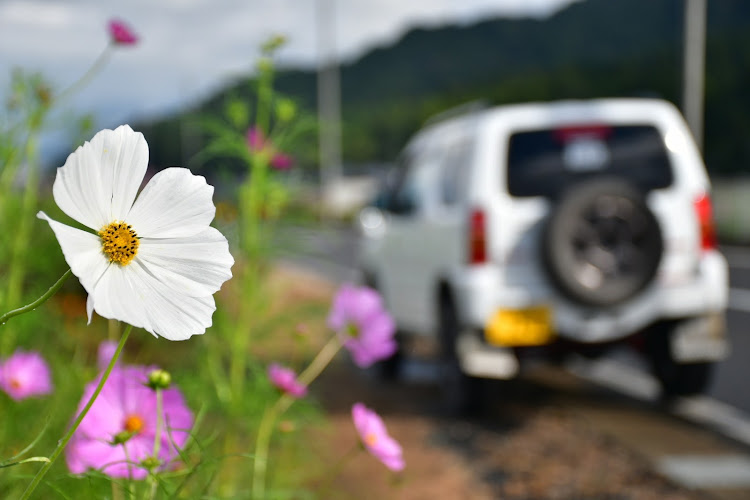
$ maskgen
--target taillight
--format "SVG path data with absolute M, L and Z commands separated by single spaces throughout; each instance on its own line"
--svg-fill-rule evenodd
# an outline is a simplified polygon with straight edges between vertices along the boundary
M 712 206 L 710 198 L 706 193 L 695 200 L 694 205 L 699 225 L 700 231 L 701 246 L 702 250 L 709 250 L 717 248 L 717 241 L 716 232 L 713 220 Z
M 471 212 L 469 224 L 469 264 L 481 264 L 487 262 L 487 246 L 486 219 L 484 211 L 480 209 L 475 209 Z

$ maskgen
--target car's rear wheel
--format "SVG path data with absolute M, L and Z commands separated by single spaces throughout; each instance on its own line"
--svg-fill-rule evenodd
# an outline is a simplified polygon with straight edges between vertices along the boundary
M 398 345 L 397 351 L 389 358 L 376 362 L 373 366 L 374 371 L 379 380 L 389 382 L 397 381 L 400 377 L 402 372 L 404 361 L 403 351 L 404 337 L 397 332 L 395 339 Z
M 602 179 L 579 184 L 564 194 L 546 222 L 541 241 L 542 262 L 554 285 L 570 300 L 588 306 L 612 306 L 630 299 L 647 286 L 655 277 L 663 251 L 662 237 L 658 222 L 646 204 L 643 194 L 623 179 Z
M 454 301 L 448 293 L 443 293 L 440 298 L 439 307 L 439 336 L 441 353 L 439 382 L 442 398 L 443 410 L 450 415 L 466 415 L 474 413 L 481 409 L 482 405 L 481 388 L 482 380 L 465 374 L 461 371 L 456 347 L 456 343 L 461 327 Z
M 671 347 L 671 337 L 675 329 L 680 324 L 676 321 L 660 323 L 651 328 L 646 334 L 646 351 L 651 367 L 652 372 L 660 383 L 663 397 L 668 398 L 704 393 L 710 383 L 715 363 L 709 362 L 678 363 L 672 354 Z

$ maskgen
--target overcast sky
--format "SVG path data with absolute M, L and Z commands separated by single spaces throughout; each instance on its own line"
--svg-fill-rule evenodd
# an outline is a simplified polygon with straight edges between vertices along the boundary
M 76 112 L 94 112 L 100 127 L 160 114 L 211 92 L 232 76 L 249 72 L 257 59 L 259 44 L 274 33 L 288 36 L 289 43 L 278 55 L 282 64 L 313 66 L 319 56 L 316 35 L 316 6 L 330 4 L 334 9 L 336 52 L 341 59 L 352 59 L 375 46 L 391 43 L 414 25 L 431 26 L 449 23 L 467 23 L 489 16 L 546 16 L 574 0 L 131 0 L 127 1 L 93 0 L 0 0 L 0 96 L 7 90 L 10 69 L 15 66 L 41 71 L 58 88 L 65 87 L 86 71 L 108 43 L 106 24 L 109 19 L 118 18 L 128 23 L 141 39 L 137 46 L 117 48 L 102 72 L 74 100 Z

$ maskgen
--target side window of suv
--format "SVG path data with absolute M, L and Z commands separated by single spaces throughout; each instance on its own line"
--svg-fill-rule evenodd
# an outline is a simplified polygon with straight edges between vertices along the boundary
M 469 148 L 467 142 L 458 142 L 448 145 L 441 159 L 440 174 L 440 192 L 442 204 L 446 206 L 454 206 L 459 200 L 463 193 L 466 180 Z
M 438 172 L 438 162 L 433 150 L 422 149 L 403 156 L 399 166 L 400 171 L 388 209 L 395 214 L 408 215 L 415 214 L 425 211 L 434 201 Z

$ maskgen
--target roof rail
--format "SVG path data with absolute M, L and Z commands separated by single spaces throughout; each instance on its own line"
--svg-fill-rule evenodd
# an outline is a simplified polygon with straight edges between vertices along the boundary
M 473 114 L 488 108 L 490 104 L 485 100 L 475 100 L 451 108 L 431 116 L 424 122 L 424 126 L 432 125 L 456 117 Z

